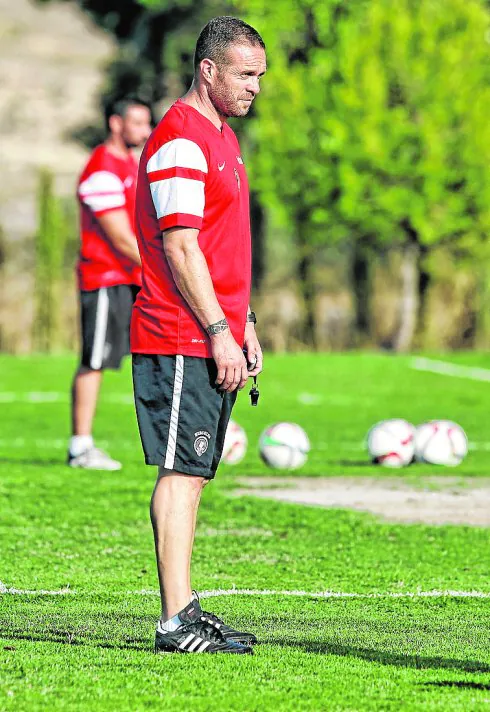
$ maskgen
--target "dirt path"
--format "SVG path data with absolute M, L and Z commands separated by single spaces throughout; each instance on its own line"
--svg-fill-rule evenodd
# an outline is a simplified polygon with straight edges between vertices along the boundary
M 430 477 L 411 485 L 401 478 L 389 478 L 383 479 L 357 477 L 333 478 L 275 478 L 248 477 L 237 480 L 242 487 L 233 494 L 237 496 L 247 495 L 306 505 L 356 510 L 372 513 L 389 521 L 409 523 L 448 524 L 490 527 L 490 478 L 472 478 L 463 481 L 455 477 Z

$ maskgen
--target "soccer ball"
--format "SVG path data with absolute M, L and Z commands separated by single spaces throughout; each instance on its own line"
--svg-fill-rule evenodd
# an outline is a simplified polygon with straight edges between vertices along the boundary
M 367 447 L 373 462 L 386 467 L 402 467 L 411 463 L 414 456 L 414 449 L 415 427 L 410 423 L 403 419 L 388 419 L 375 424 L 368 433 L 367 438 Z
M 468 442 L 464 430 L 456 423 L 446 420 L 434 420 L 418 426 L 415 438 L 415 458 L 420 462 L 450 466 L 456 466 L 463 460 L 468 451 Z
M 269 467 L 280 469 L 295 469 L 300 467 L 306 462 L 310 448 L 310 444 L 307 436 L 304 430 L 298 424 L 286 422 L 281 422 L 270 426 L 263 431 L 259 440 L 259 452 L 262 459 Z
M 247 437 L 245 431 L 239 424 L 232 420 L 230 420 L 228 424 L 225 436 L 221 461 L 230 464 L 236 464 L 242 460 L 245 455 L 247 447 Z

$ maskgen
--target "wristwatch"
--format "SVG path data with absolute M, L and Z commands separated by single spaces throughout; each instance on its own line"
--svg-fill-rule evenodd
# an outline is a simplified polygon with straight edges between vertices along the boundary
M 255 324 L 257 323 L 257 320 L 256 315 L 254 311 L 250 311 L 247 315 L 247 322 L 251 322 Z

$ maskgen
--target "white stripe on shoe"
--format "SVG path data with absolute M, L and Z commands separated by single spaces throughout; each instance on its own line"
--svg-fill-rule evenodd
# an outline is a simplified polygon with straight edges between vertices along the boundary
M 203 641 L 203 639 L 201 637 L 197 636 L 195 640 L 188 646 L 187 650 L 190 652 L 194 651 Z
M 196 636 L 192 633 L 191 632 L 183 642 L 179 644 L 179 648 L 183 650 L 186 650 L 188 645 Z
M 174 384 L 171 413 L 170 420 L 169 431 L 164 468 L 172 470 L 174 466 L 177 441 L 177 433 L 179 417 L 180 403 L 183 383 L 184 371 L 184 357 L 176 354 Z
M 204 641 L 201 646 L 200 646 L 196 652 L 203 652 L 210 644 L 210 642 L 208 641 Z
M 109 298 L 107 288 L 100 288 L 98 294 L 94 338 L 91 357 L 90 366 L 93 370 L 99 370 L 102 366 L 104 354 L 104 350 L 106 339 L 109 305 Z

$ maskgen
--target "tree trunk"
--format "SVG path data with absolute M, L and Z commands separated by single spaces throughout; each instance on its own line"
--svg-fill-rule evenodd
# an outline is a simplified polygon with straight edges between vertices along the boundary
M 484 260 L 481 264 L 480 272 L 478 280 L 478 294 L 476 320 L 476 333 L 475 344 L 476 348 L 488 350 L 490 347 L 490 261 Z
M 250 196 L 250 205 L 251 229 L 253 242 L 252 259 L 252 288 L 257 291 L 260 290 L 265 270 L 265 227 L 264 210 L 260 204 L 256 193 L 252 192 Z
M 355 320 L 354 318 L 355 332 L 355 341 L 356 345 L 361 345 L 369 339 L 370 335 L 370 297 L 371 281 L 370 258 L 370 247 L 362 240 L 355 240 L 352 258 L 352 289 L 354 298 Z
M 420 303 L 419 290 L 420 281 L 419 274 L 419 269 L 420 247 L 417 242 L 411 241 L 404 246 L 401 269 L 401 294 L 398 323 L 398 329 L 393 341 L 393 347 L 396 352 L 408 352 L 412 346 L 417 327 Z
M 312 276 L 312 263 L 311 256 L 305 252 L 300 259 L 298 267 L 298 274 L 300 281 L 300 287 L 304 303 L 305 313 L 303 328 L 303 340 L 306 346 L 317 349 L 316 326 L 316 322 L 314 309 L 315 291 Z
M 305 315 L 303 326 L 303 340 L 306 346 L 315 349 L 317 348 L 315 308 L 315 299 L 316 293 L 314 281 L 313 268 L 314 261 L 313 256 L 313 249 L 308 239 L 309 214 L 304 213 L 298 215 L 296 220 L 297 230 L 297 242 L 299 250 L 298 276 L 299 280 L 299 284 L 304 303 Z
M 418 289 L 419 297 L 418 320 L 417 333 L 420 337 L 421 344 L 423 345 L 425 336 L 428 328 L 428 299 L 429 291 L 432 281 L 431 273 L 427 270 L 424 258 L 427 254 L 427 249 L 421 248 L 421 251 L 419 259 L 419 282 Z

